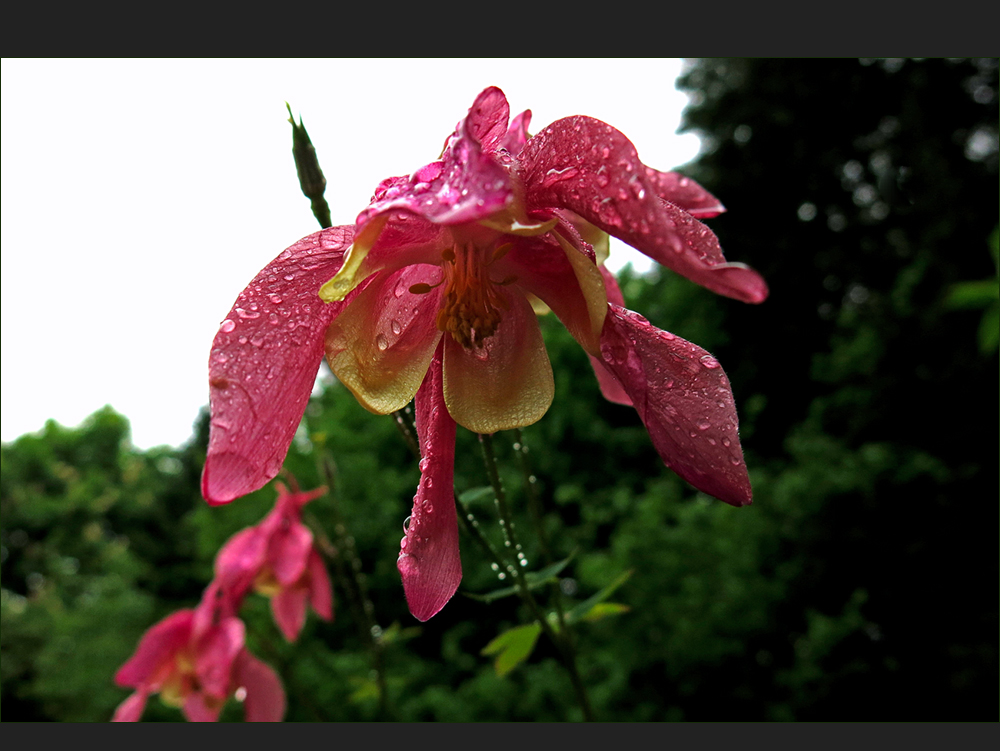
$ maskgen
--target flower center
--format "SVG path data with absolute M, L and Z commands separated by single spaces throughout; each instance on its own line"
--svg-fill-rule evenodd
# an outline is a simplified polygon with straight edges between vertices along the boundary
M 437 329 L 450 334 L 457 342 L 467 349 L 481 348 L 485 340 L 494 335 L 501 320 L 501 311 L 508 308 L 506 301 L 495 288 L 514 282 L 513 278 L 497 282 L 490 281 L 488 274 L 489 266 L 504 255 L 510 248 L 509 243 L 492 250 L 478 247 L 471 243 L 444 250 L 442 254 L 443 281 L 446 285 L 436 320 Z

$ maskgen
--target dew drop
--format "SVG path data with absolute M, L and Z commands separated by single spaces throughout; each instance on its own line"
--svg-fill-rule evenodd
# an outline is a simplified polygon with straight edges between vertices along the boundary
M 271 303 L 276 305 L 282 303 L 282 298 L 276 294 L 272 294 L 268 297 Z
M 725 447 L 730 447 L 731 443 L 730 439 L 726 438 L 723 438 L 722 443 Z
M 388 348 L 389 344 L 385 336 L 381 334 L 376 336 L 375 343 L 379 350 L 384 351 Z
M 235 322 L 227 318 L 221 322 L 220 331 L 224 333 L 229 333 L 233 331 L 236 326 Z
M 706 354 L 700 358 L 702 365 L 706 368 L 710 369 L 714 369 L 719 367 L 719 363 L 713 356 Z
M 251 338 L 249 343 L 254 346 L 259 348 L 263 346 L 264 341 L 263 337 L 258 335 Z
M 701 419 L 696 424 L 698 429 L 703 431 L 708 429 L 711 427 L 711 423 L 705 419 Z
M 400 334 L 402 327 L 399 321 L 395 319 L 391 321 L 391 327 L 393 334 L 398 335 Z
M 246 336 L 240 336 L 238 339 L 239 344 L 246 344 L 248 340 Z

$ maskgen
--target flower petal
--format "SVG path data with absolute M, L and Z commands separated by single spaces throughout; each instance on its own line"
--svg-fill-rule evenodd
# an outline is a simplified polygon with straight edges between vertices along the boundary
M 195 670 L 203 691 L 218 699 L 224 699 L 228 696 L 233 662 L 245 645 L 245 627 L 242 621 L 235 617 L 224 618 L 215 626 L 209 629 L 199 641 L 195 658 Z
M 232 536 L 221 548 L 215 560 L 215 574 L 216 580 L 232 599 L 241 599 L 252 585 L 255 577 L 265 563 L 267 551 L 267 536 L 259 526 L 244 529 Z
M 411 400 L 422 382 L 441 335 L 435 324 L 440 292 L 434 289 L 426 294 L 411 294 L 408 288 L 417 283 L 438 283 L 441 272 L 435 266 L 419 265 L 404 268 L 392 273 L 379 273 L 354 299 L 330 327 L 326 335 L 326 355 L 332 371 L 366 409 L 379 414 L 386 414 L 402 408 Z
M 148 684 L 154 692 L 157 688 L 158 675 L 166 664 L 172 661 L 177 652 L 187 644 L 191 636 L 194 618 L 194 609 L 184 609 L 171 614 L 153 626 L 142 636 L 133 656 L 116 672 L 115 681 L 118 686 L 138 688 Z
M 511 121 L 506 134 L 499 145 L 508 151 L 510 155 L 515 156 L 519 153 L 529 138 L 528 129 L 531 118 L 531 111 L 527 110 L 514 117 Z
M 719 200 L 694 180 L 676 172 L 661 172 L 649 167 L 645 167 L 646 173 L 656 195 L 700 219 L 709 218 L 716 216 L 724 212 L 725 208 Z
M 148 699 L 149 693 L 146 689 L 141 688 L 128 697 L 117 707 L 112 720 L 114 722 L 138 722 L 144 710 Z
M 600 336 L 607 307 L 604 287 L 599 270 L 592 260 L 571 245 L 557 231 L 538 238 L 518 238 L 512 242 L 511 250 L 494 264 L 495 268 L 491 275 L 497 278 L 516 278 L 516 286 L 540 299 L 555 313 L 581 346 L 593 354 L 599 354 Z
M 414 499 L 412 512 L 397 562 L 410 612 L 420 621 L 426 621 L 442 609 L 457 590 L 462 576 L 453 485 L 453 476 L 456 426 L 445 404 L 442 388 L 442 347 L 439 348 L 416 397 L 416 422 L 422 457 L 420 464 L 421 480 Z
M 278 473 L 306 406 L 323 354 L 323 337 L 330 322 L 341 310 L 342 304 L 322 304 L 316 294 L 321 285 L 338 271 L 353 234 L 352 227 L 336 227 L 308 236 L 286 250 L 257 276 L 238 298 L 215 338 L 209 363 L 211 416 L 211 430 L 201 490 L 209 504 L 222 504 L 260 488 Z
M 478 95 L 464 121 L 465 131 L 480 144 L 485 153 L 493 153 L 508 130 L 509 105 L 503 92 L 498 87 L 489 87 Z
M 551 404 L 554 394 L 553 375 L 535 313 L 521 291 L 507 287 L 496 289 L 508 304 L 495 334 L 485 340 L 479 349 L 467 350 L 450 336 L 444 336 L 444 396 L 448 410 L 457 423 L 477 433 L 489 433 L 530 425 L 541 418 Z
M 279 529 L 271 539 L 268 552 L 268 559 L 277 580 L 281 585 L 288 587 L 298 581 L 305 573 L 309 554 L 312 549 L 313 541 L 312 532 L 296 518 L 288 519 L 287 526 Z
M 194 691 L 188 694 L 181 709 L 186 719 L 190 722 L 216 722 L 225 702 L 215 697 L 209 697 L 198 691 Z
M 738 436 L 738 422 L 729 380 L 716 360 L 700 347 L 652 326 L 642 317 L 617 305 L 610 305 L 602 339 L 603 362 L 621 383 L 634 404 L 663 462 L 684 479 L 700 490 L 733 505 L 741 506 L 751 503 L 751 488 Z
M 483 111 L 478 114 L 471 113 L 458 124 L 456 131 L 449 139 L 440 160 L 440 169 L 427 166 L 414 173 L 405 184 L 395 183 L 385 187 L 380 196 L 358 215 L 356 225 L 359 229 L 376 217 L 389 211 L 403 209 L 436 224 L 454 224 L 476 221 L 487 217 L 511 203 L 515 197 L 507 172 L 493 155 L 497 140 L 505 133 L 507 113 L 506 101 L 499 89 L 487 89 L 477 99 L 473 109 L 483 101 Z M 502 112 L 498 109 L 497 93 L 503 101 Z M 488 146 L 479 142 L 481 137 L 487 139 Z M 501 127 L 498 118 L 502 113 L 503 122 Z
M 627 406 L 632 406 L 632 402 L 615 375 L 605 366 L 602 360 L 591 355 L 590 360 L 599 384 L 603 396 L 609 401 Z M 600 270 L 605 287 L 608 302 L 624 308 L 624 297 L 614 275 L 605 267 L 601 265 Z
M 329 621 L 333 619 L 333 598 L 332 585 L 325 564 L 317 551 L 314 548 L 310 555 L 308 564 L 309 590 L 310 603 L 315 613 L 325 620 Z
M 295 642 L 305 622 L 308 593 L 304 587 L 295 586 L 284 589 L 271 598 L 271 608 L 275 621 L 287 641 Z
M 711 231 L 685 211 L 659 197 L 656 192 L 659 182 L 651 180 L 632 143 L 621 133 L 607 124 L 589 117 L 577 116 L 557 121 L 529 140 L 519 155 L 528 211 L 550 208 L 568 208 L 598 227 L 621 239 L 662 264 L 715 292 L 746 302 L 759 303 L 767 297 L 767 285 L 757 272 L 742 264 L 726 263 L 717 239 Z
M 251 722 L 280 722 L 284 717 L 286 709 L 286 696 L 280 679 L 272 668 L 252 655 L 247 650 L 243 650 L 234 664 L 234 683 L 236 688 L 244 687 L 246 691 L 244 702 L 245 720 Z

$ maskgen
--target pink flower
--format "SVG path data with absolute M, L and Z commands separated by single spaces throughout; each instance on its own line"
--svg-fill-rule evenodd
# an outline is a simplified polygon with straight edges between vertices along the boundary
M 740 263 L 726 263 L 715 235 L 697 219 L 724 211 L 717 199 L 689 179 L 644 166 L 626 136 L 603 122 L 582 116 L 561 119 L 529 138 L 529 111 L 508 122 L 508 103 L 499 88 L 483 90 L 447 142 L 440 159 L 407 176 L 385 179 L 353 226 L 333 227 L 305 238 L 283 252 L 244 290 L 216 336 L 210 361 L 212 428 L 202 487 L 209 503 L 224 503 L 260 487 L 278 472 L 302 414 L 322 358 L 365 407 L 381 415 L 400 409 L 416 396 L 422 477 L 399 563 L 411 612 L 422 621 L 437 612 L 454 592 L 461 577 L 451 479 L 455 422 L 480 434 L 529 425 L 543 416 L 554 396 L 553 378 L 535 314 L 550 309 L 591 356 L 605 396 L 635 406 L 664 462 L 694 486 L 736 506 L 750 503 L 751 491 L 737 433 L 737 420 L 730 385 L 718 363 L 699 347 L 660 330 L 624 308 L 616 283 L 599 265 L 609 232 L 710 290 L 747 302 L 763 302 L 768 290 L 758 273 Z
M 117 685 L 136 689 L 115 711 L 114 721 L 139 721 L 150 694 L 159 693 L 164 703 L 179 707 L 189 721 L 216 721 L 227 699 L 235 695 L 243 701 L 246 719 L 250 721 L 281 721 L 285 711 L 285 694 L 280 680 L 271 668 L 251 655 L 244 646 L 245 629 L 243 622 L 233 615 L 234 606 L 214 583 L 207 590 L 198 608 L 178 611 L 151 627 L 142 638 L 134 654 L 119 670 L 115 678 Z
M 325 566 L 313 543 L 313 533 L 301 522 L 301 509 L 304 504 L 324 493 L 324 488 L 308 492 L 289 492 L 284 485 L 278 484 L 278 498 L 274 508 L 258 525 L 243 530 L 232 537 L 219 552 L 215 562 L 216 582 L 234 598 L 240 598 L 251 588 L 270 597 L 272 610 L 276 622 L 287 640 L 295 641 L 305 622 L 307 601 L 321 618 L 331 620 L 333 616 L 332 588 Z

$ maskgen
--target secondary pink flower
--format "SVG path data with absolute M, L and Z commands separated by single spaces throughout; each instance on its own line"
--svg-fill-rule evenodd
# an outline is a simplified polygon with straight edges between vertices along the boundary
M 278 484 L 278 498 L 274 508 L 258 525 L 244 529 L 232 537 L 221 549 L 215 561 L 216 582 L 234 598 L 240 598 L 251 588 L 269 597 L 275 620 L 287 641 L 295 641 L 305 622 L 307 601 L 322 619 L 331 620 L 333 616 L 332 588 L 324 563 L 314 545 L 312 532 L 301 522 L 301 510 L 305 503 L 323 494 L 324 488 L 306 492 L 289 492 L 284 485 Z
M 115 711 L 114 721 L 139 721 L 150 694 L 159 693 L 165 703 L 179 707 L 189 721 L 216 721 L 227 699 L 234 695 L 242 696 L 247 721 L 281 721 L 285 711 L 285 694 L 280 680 L 271 668 L 251 655 L 244 646 L 245 626 L 233 613 L 234 605 L 214 583 L 207 590 L 198 608 L 178 611 L 151 627 L 142 638 L 134 654 L 119 670 L 115 678 L 117 685 L 136 689 Z
M 277 473 L 301 416 L 324 353 L 335 374 L 370 411 L 385 414 L 401 408 L 416 396 L 422 447 L 422 479 L 399 563 L 412 612 L 424 620 L 450 598 L 460 578 L 450 480 L 455 423 L 482 434 L 529 425 L 543 416 L 553 397 L 553 379 L 535 313 L 551 309 L 591 356 L 606 396 L 636 407 L 665 463 L 697 487 L 737 506 L 750 502 L 750 487 L 736 431 L 737 420 L 729 382 L 705 350 L 658 330 L 623 309 L 614 279 L 600 270 L 598 254 L 609 232 L 710 290 L 747 302 L 762 302 L 768 290 L 758 274 L 744 265 L 726 262 L 714 234 L 698 220 L 724 210 L 716 198 L 689 179 L 645 167 L 627 137 L 603 122 L 582 116 L 561 119 L 529 138 L 529 111 L 508 122 L 508 103 L 498 88 L 482 92 L 447 142 L 441 158 L 406 176 L 385 179 L 353 227 L 335 227 L 304 238 L 281 254 L 243 292 L 216 337 L 210 361 L 212 427 L 202 493 L 212 503 L 224 503 L 261 486 Z

